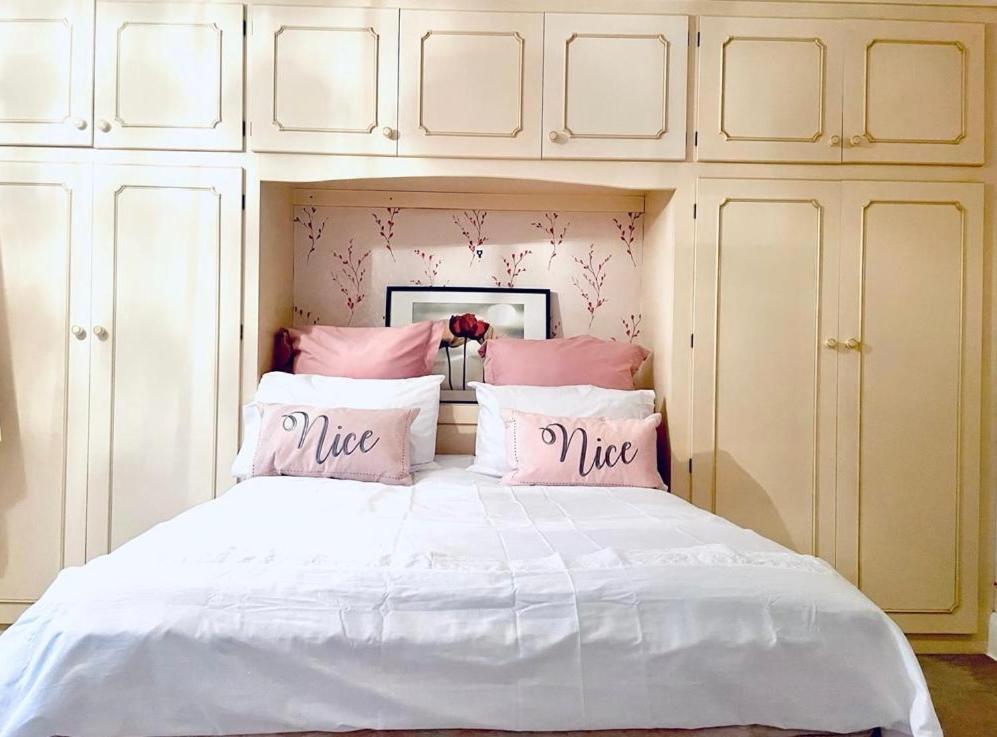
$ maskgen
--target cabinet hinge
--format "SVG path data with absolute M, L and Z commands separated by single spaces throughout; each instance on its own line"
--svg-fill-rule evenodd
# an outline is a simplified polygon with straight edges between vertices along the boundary
M 246 195 L 242 193 L 241 198 L 241 209 L 244 210 L 246 209 Z
M 701 38 L 701 34 L 698 30 L 696 36 L 696 46 L 698 47 L 700 46 Z
M 697 213 L 698 207 L 696 203 L 694 203 L 693 208 L 693 218 L 696 219 L 697 217 Z
M 688 461 L 688 473 L 691 475 L 693 472 L 693 463 L 691 457 Z
M 247 124 L 245 120 L 243 120 L 242 123 L 242 136 L 245 138 L 247 131 Z
M 694 146 L 698 146 L 698 130 L 694 132 Z
M 240 323 L 239 336 L 240 341 L 242 341 L 244 337 L 244 325 Z
M 243 35 L 244 37 L 248 35 L 248 22 L 245 18 L 243 21 L 242 28 Z

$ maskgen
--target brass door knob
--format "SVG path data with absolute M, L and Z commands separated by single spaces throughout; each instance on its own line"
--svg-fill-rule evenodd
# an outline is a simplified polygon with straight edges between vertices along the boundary
M 830 137 L 829 142 L 829 146 L 834 147 L 839 146 L 841 142 L 841 137 L 835 134 Z
M 824 346 L 829 349 L 834 349 L 838 347 L 838 341 L 832 337 L 828 337 L 824 342 Z
M 868 141 L 865 135 L 854 135 L 849 139 L 849 143 L 853 146 L 859 146 Z
M 87 332 L 82 326 L 76 325 L 71 326 L 71 333 L 77 340 L 81 340 L 85 339 Z
M 856 338 L 852 337 L 845 341 L 844 346 L 849 350 L 858 350 L 861 346 L 861 341 Z
M 384 137 L 389 139 L 393 139 L 395 135 L 394 129 L 388 126 L 383 127 L 381 132 Z

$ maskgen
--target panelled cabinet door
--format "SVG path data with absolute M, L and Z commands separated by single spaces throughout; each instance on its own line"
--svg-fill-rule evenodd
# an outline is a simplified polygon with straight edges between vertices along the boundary
M 541 154 L 542 13 L 468 12 L 401 10 L 399 62 L 399 107 L 398 154 L 405 155 L 536 158 Z
M 82 564 L 84 557 L 89 349 L 90 180 L 88 167 L 48 164 L 0 163 L 0 346 L 0 500 L 0 538 L 3 558 L 0 567 L 0 623 L 10 623 L 29 604 L 38 598 L 63 566 Z
M 234 4 L 206 4 L 97 2 L 94 96 L 95 146 L 107 148 L 136 148 L 202 150 L 238 150 L 242 149 L 242 36 L 243 6 Z
M 250 88 L 250 143 L 252 150 L 391 155 L 396 154 L 398 40 L 398 11 L 394 9 L 359 9 L 275 6 L 250 7 L 249 34 Z
M 228 465 L 237 448 L 241 248 L 241 171 L 234 169 L 209 169 L 103 166 L 96 169 L 94 189 L 93 323 L 87 554 L 89 558 L 116 547 L 155 524 L 212 497 L 228 483 Z
M 972 633 L 977 628 L 982 308 L 983 185 L 946 183 L 848 182 L 844 184 L 841 312 L 841 338 L 855 340 L 839 350 L 838 470 L 839 568 L 910 633 Z
M 895 21 L 852 21 L 847 23 L 848 47 L 844 70 L 844 162 L 863 162 L 982 164 L 984 150 L 984 26 L 977 24 L 951 23 L 922 23 Z
M 703 17 L 700 22 L 697 159 L 705 161 L 840 162 L 841 156 L 842 25 L 835 21 L 811 19 L 801 20 Z
M 89 146 L 92 140 L 91 121 L 93 53 L 93 0 L 4 0 L 0 5 L 0 144 L 63 146 Z
M 688 18 L 678 16 L 568 14 L 546 14 L 545 25 L 543 116 L 544 121 L 543 158 L 645 159 L 684 159 L 686 150 L 686 110 Z
M 795 550 L 834 560 L 834 472 L 836 351 L 824 344 L 837 334 L 837 310 L 840 184 L 831 182 L 744 180 L 700 180 L 697 197 L 699 214 L 696 240 L 694 437 L 693 502 Z

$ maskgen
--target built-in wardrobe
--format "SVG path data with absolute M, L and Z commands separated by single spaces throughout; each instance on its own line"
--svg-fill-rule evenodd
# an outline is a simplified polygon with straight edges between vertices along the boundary
M 993 601 L 993 186 L 993 39 L 997 10 L 973 2 L 892 4 L 621 0 L 519 2 L 513 12 L 499 0 L 351 8 L 345 0 L 210 2 L 5 0 L 0 11 L 0 623 L 12 621 L 62 569 L 112 549 L 153 525 L 230 487 L 227 469 L 238 442 L 239 408 L 268 364 L 273 329 L 292 321 L 290 246 L 301 192 L 339 191 L 330 201 L 378 203 L 373 191 L 418 190 L 420 203 L 449 192 L 476 198 L 512 197 L 580 206 L 588 198 L 643 198 L 642 341 L 653 350 L 653 380 L 668 423 L 672 492 L 799 551 L 821 555 L 895 617 L 922 650 L 981 650 Z M 444 413 L 445 423 L 473 425 L 473 409 Z

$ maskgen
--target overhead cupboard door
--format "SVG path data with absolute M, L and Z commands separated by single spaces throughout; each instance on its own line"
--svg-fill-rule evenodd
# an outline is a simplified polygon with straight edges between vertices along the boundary
M 792 161 L 839 162 L 841 158 L 841 83 L 843 52 L 843 28 L 837 21 L 812 19 L 775 19 L 702 17 L 699 26 L 699 78 L 697 159 L 719 161 Z
M 843 156 L 844 162 L 870 162 L 983 164 L 984 122 L 984 72 L 985 64 L 984 27 L 978 24 L 883 21 L 855 21 L 847 23 L 848 48 L 844 70 L 844 134 L 846 138 Z
M 543 14 L 537 13 L 469 12 L 402 10 L 400 25 L 398 154 L 435 156 L 539 158 L 541 150 L 541 102 Z
M 80 565 L 84 557 L 86 481 L 86 435 L 88 374 L 90 181 L 88 168 L 54 164 L 0 163 L 0 414 L 0 624 L 9 623 L 40 595 L 64 565 Z
M 250 145 L 253 150 L 392 155 L 396 153 L 398 36 L 398 11 L 394 9 L 365 9 L 271 6 L 252 6 L 249 10 L 249 58 L 250 68 L 249 107 Z
M 214 3 L 194 4 L 166 3 L 97 2 L 94 96 L 95 130 L 94 144 L 98 147 L 203 150 L 238 150 L 242 149 L 243 13 L 242 5 Z
M 155 524 L 213 496 L 229 482 L 228 465 L 235 453 L 238 421 L 238 385 L 241 260 L 241 174 L 238 170 L 119 166 L 101 166 L 95 172 L 94 211 L 93 308 L 87 556 L 92 557 L 116 547 Z
M 91 125 L 93 52 L 93 0 L 3 0 L 0 4 L 0 144 L 64 146 L 89 146 L 92 140 Z
M 544 91 L 543 108 L 544 129 L 543 158 L 649 159 L 685 159 L 686 144 L 686 103 L 688 19 L 684 16 L 567 14 L 549 13 L 545 15 Z

